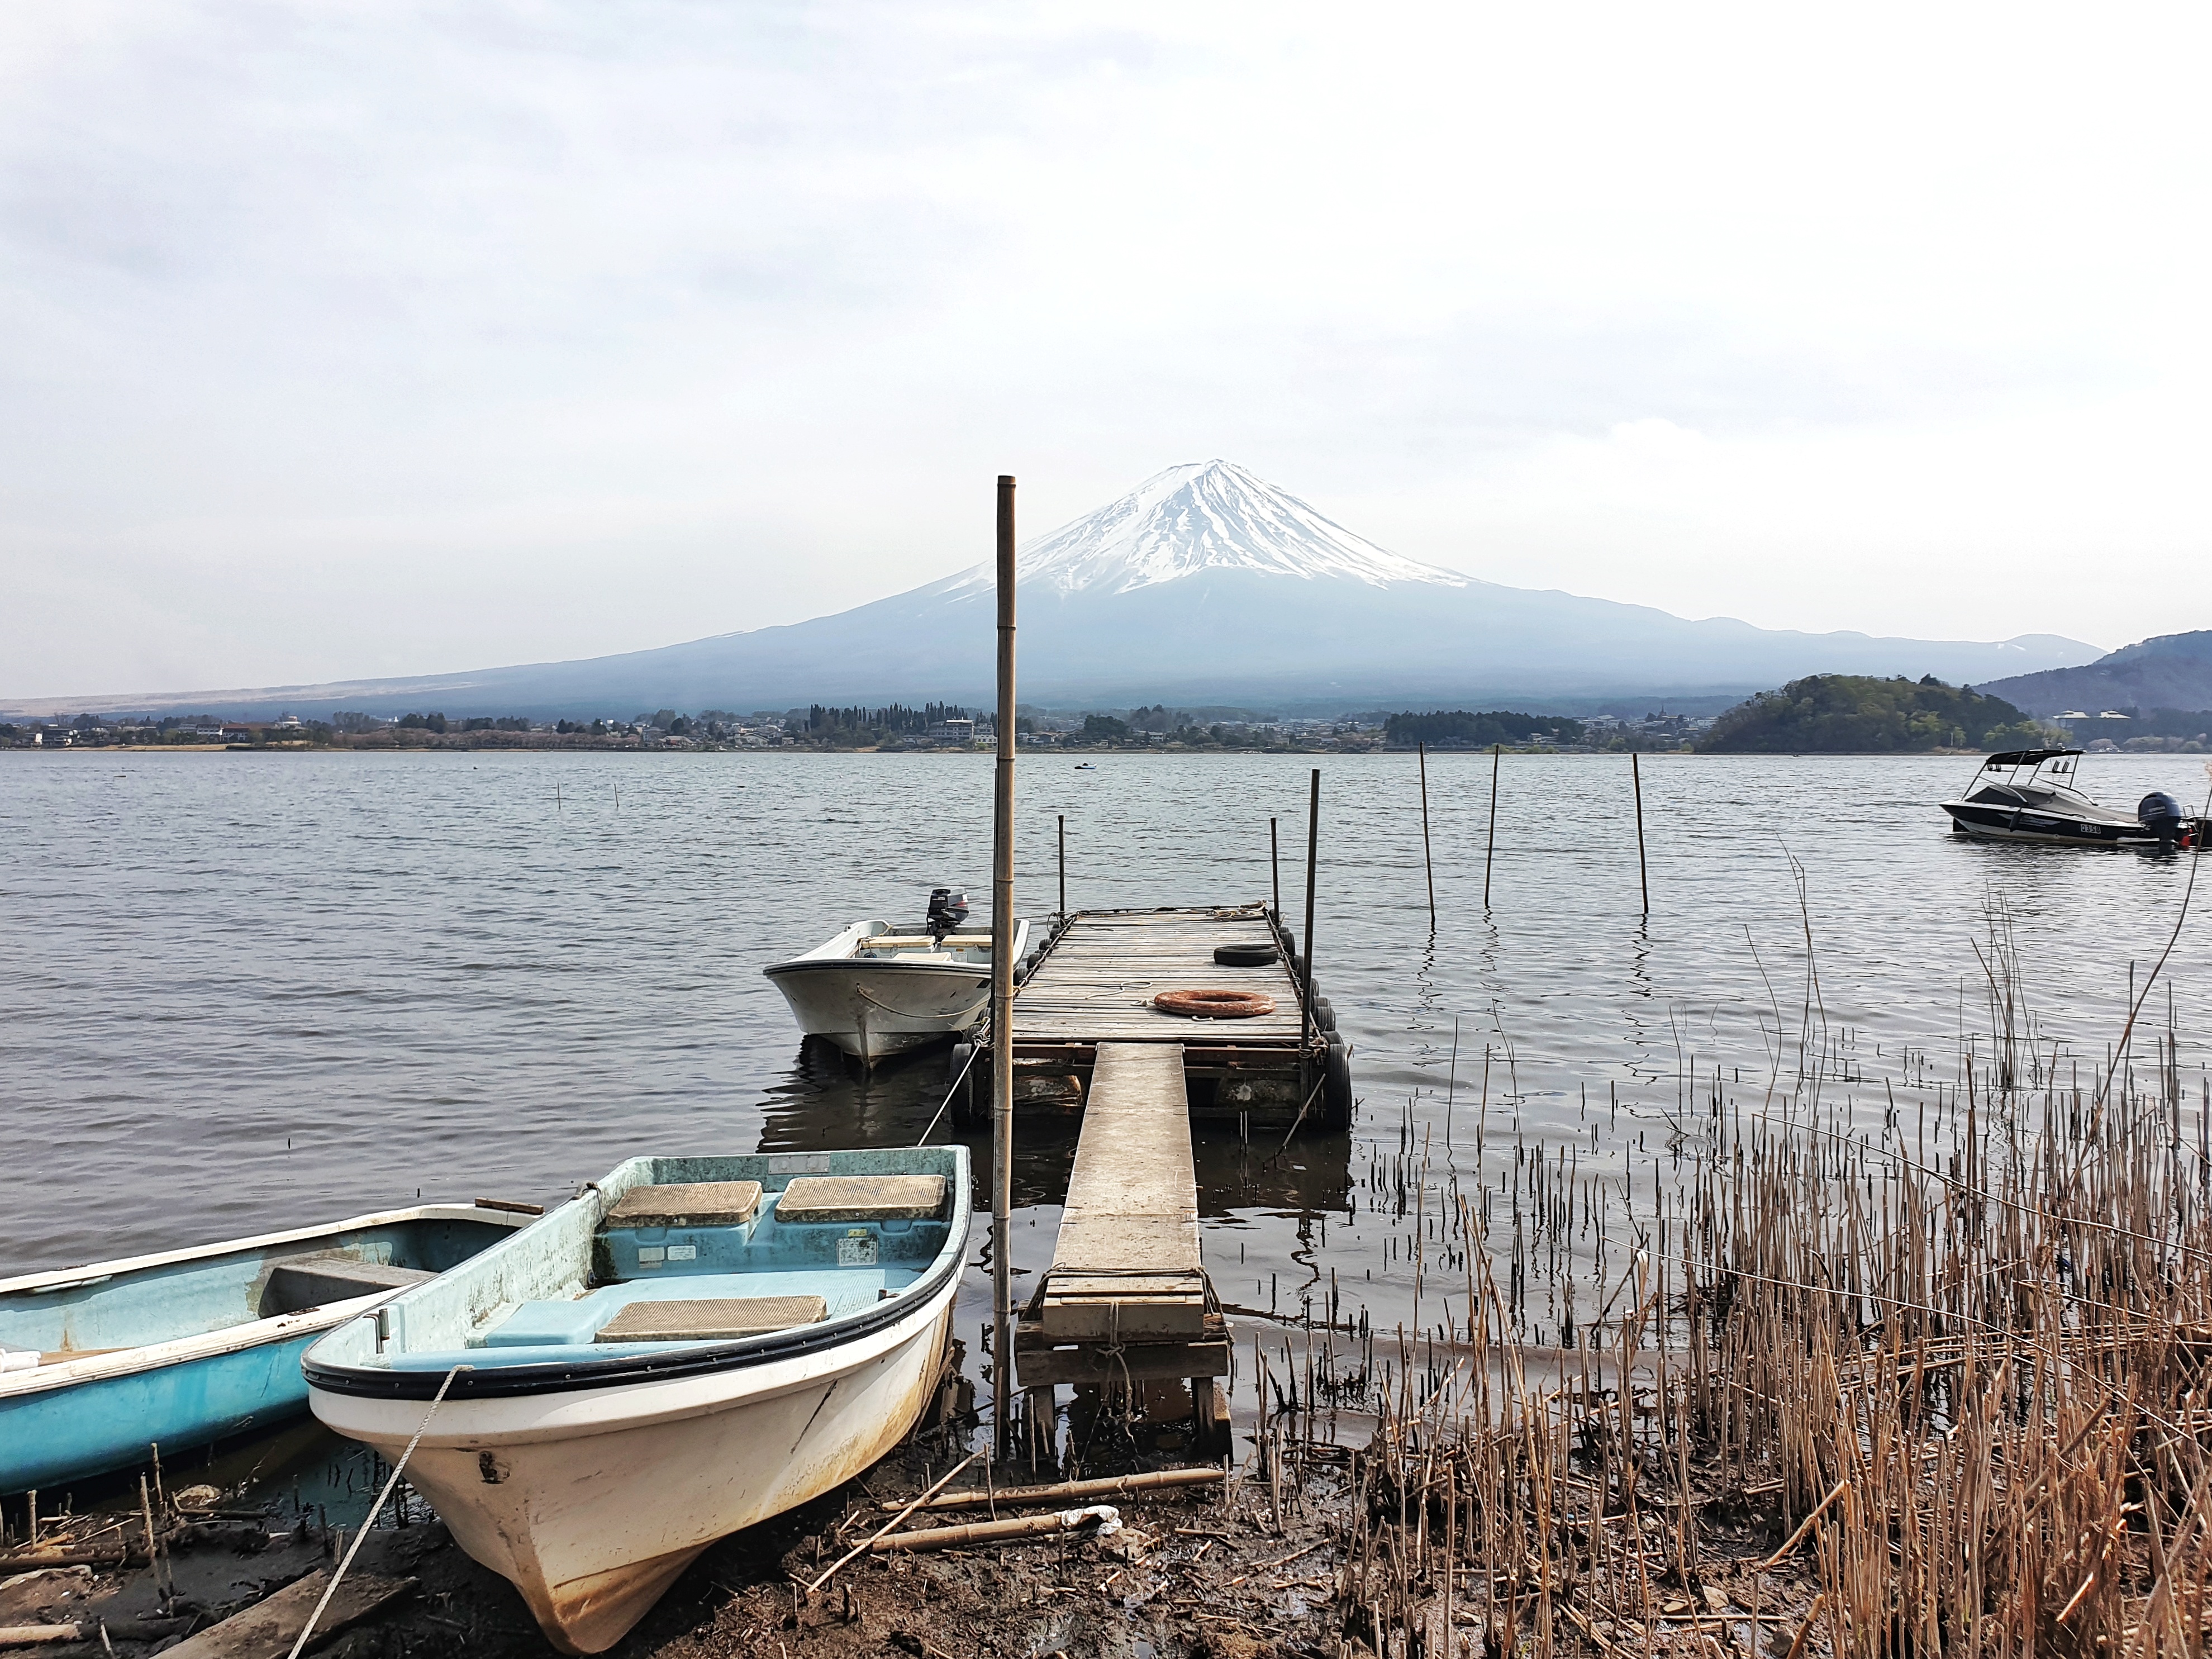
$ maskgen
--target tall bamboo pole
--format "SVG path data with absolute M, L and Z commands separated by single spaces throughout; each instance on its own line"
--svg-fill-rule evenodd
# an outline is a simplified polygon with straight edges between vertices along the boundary
M 1001 475 L 998 480 L 996 534 L 998 743 L 994 776 L 992 1006 L 993 1123 L 992 1247 L 994 1284 L 993 1395 L 995 1436 L 1001 1457 L 1012 1453 L 1013 1407 L 1012 1291 L 1010 1254 L 1012 1169 L 1014 1146 L 1012 1028 L 1014 918 L 1012 824 L 1015 753 L 1015 477 Z

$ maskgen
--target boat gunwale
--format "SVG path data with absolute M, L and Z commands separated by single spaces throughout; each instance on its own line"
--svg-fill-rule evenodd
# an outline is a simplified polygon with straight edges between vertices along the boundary
M 890 923 L 872 919 L 852 924 L 808 951 L 763 967 L 763 976 L 773 978 L 794 971 L 834 968 L 902 968 L 930 969 L 969 975 L 979 970 L 988 975 L 990 963 L 966 965 L 941 962 L 904 960 L 896 957 L 869 957 L 856 954 L 872 927 L 890 927 Z M 1014 956 L 1018 962 L 1027 940 L 1030 918 L 1017 916 Z M 945 937 L 950 940 L 968 933 L 978 947 L 988 948 L 993 941 L 988 932 L 957 928 Z M 853 941 L 844 954 L 823 954 L 848 938 Z
M 109 1380 L 233 1353 L 337 1328 L 404 1291 L 396 1286 L 290 1313 L 274 1315 L 183 1337 L 109 1350 L 0 1375 L 0 1404 L 58 1389 Z M 538 1218 L 471 1205 L 440 1202 L 374 1212 L 333 1223 L 37 1273 L 0 1281 L 0 1296 L 86 1288 L 126 1273 L 421 1220 L 476 1220 L 518 1232 Z
M 791 974 L 820 970 L 892 969 L 951 974 L 967 980 L 981 974 L 988 985 L 989 976 L 989 963 L 966 965 L 948 961 L 891 957 L 872 958 L 856 957 L 812 958 L 800 957 L 764 967 L 763 975 L 772 979 Z
M 404 1370 L 316 1360 L 313 1348 L 302 1358 L 301 1370 L 310 1389 L 354 1397 L 431 1401 L 444 1388 L 446 1400 L 504 1398 L 611 1388 L 739 1370 L 837 1348 L 921 1316 L 950 1279 L 956 1282 L 963 1269 L 974 1214 L 964 1147 L 956 1146 L 933 1149 L 953 1152 L 960 1176 L 947 1181 L 954 1199 L 945 1241 L 927 1268 L 894 1295 L 834 1320 L 709 1346 L 688 1345 L 666 1357 L 629 1355 L 599 1360 L 474 1367 L 464 1359 L 454 1367 Z M 439 1351 L 496 1353 L 496 1349 Z

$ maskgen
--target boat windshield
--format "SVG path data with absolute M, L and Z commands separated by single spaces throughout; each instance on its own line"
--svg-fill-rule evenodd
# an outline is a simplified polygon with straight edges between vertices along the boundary
M 2075 782 L 2075 770 L 2083 751 L 2077 749 L 2041 749 L 2000 752 L 1987 757 L 1969 787 L 1968 797 L 1972 799 L 1984 787 L 1992 787 L 2019 797 L 2063 796 L 2085 800 Z

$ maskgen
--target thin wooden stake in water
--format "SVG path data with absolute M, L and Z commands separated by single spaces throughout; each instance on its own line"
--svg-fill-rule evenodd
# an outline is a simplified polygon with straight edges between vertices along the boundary
M 1427 878 L 1428 897 L 1431 934 L 1436 931 L 1436 910 L 1434 895 L 1433 866 L 1425 775 L 1425 745 L 1424 742 L 1418 745 L 1419 769 L 1425 860 Z
M 1279 852 L 1277 819 L 1270 817 L 1270 846 L 1271 875 L 1274 909 L 1279 923 L 1282 915 L 1280 897 Z
M 1492 866 L 1494 854 L 1495 827 L 1498 784 L 1498 771 L 1501 747 L 1494 744 L 1492 787 L 1490 801 L 1488 836 L 1486 841 L 1484 895 L 1484 907 L 1486 912 L 1490 907 Z
M 994 1434 L 1002 1455 L 1011 1453 L 1013 1394 L 1012 1345 L 1011 1186 L 1013 1140 L 1012 1021 L 1014 919 L 1012 823 L 1015 751 L 1015 477 L 1001 475 L 998 480 L 996 539 L 998 728 L 995 771 L 993 897 L 993 963 L 991 1021 L 994 1131 L 993 1206 L 994 1344 L 993 1364 Z
M 1067 915 L 1066 896 L 1065 818 L 1064 815 L 1058 815 L 1058 842 L 1059 915 L 1063 918 Z
M 1309 819 L 1309 836 L 1304 927 L 1302 941 L 1304 951 L 1302 996 L 1308 1027 L 1313 1024 L 1313 942 L 1315 921 L 1318 810 L 1321 790 L 1321 772 L 1317 768 L 1311 770 Z
M 1646 866 L 1644 823 L 1640 785 L 1640 769 L 1637 754 L 1632 750 L 1632 772 L 1634 788 L 1640 883 L 1643 900 L 1643 914 L 1649 915 L 1648 871 Z

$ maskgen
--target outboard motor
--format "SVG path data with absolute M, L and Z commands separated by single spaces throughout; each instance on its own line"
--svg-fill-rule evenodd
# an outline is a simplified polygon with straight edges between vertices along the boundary
M 2173 797 L 2163 792 L 2154 792 L 2142 799 L 2138 806 L 2138 821 L 2147 830 L 2156 835 L 2160 852 L 2171 852 L 2175 848 L 2184 824 L 2183 809 Z
M 928 902 L 926 926 L 934 939 L 939 941 L 966 922 L 969 911 L 968 898 L 963 890 L 940 887 L 933 890 Z

